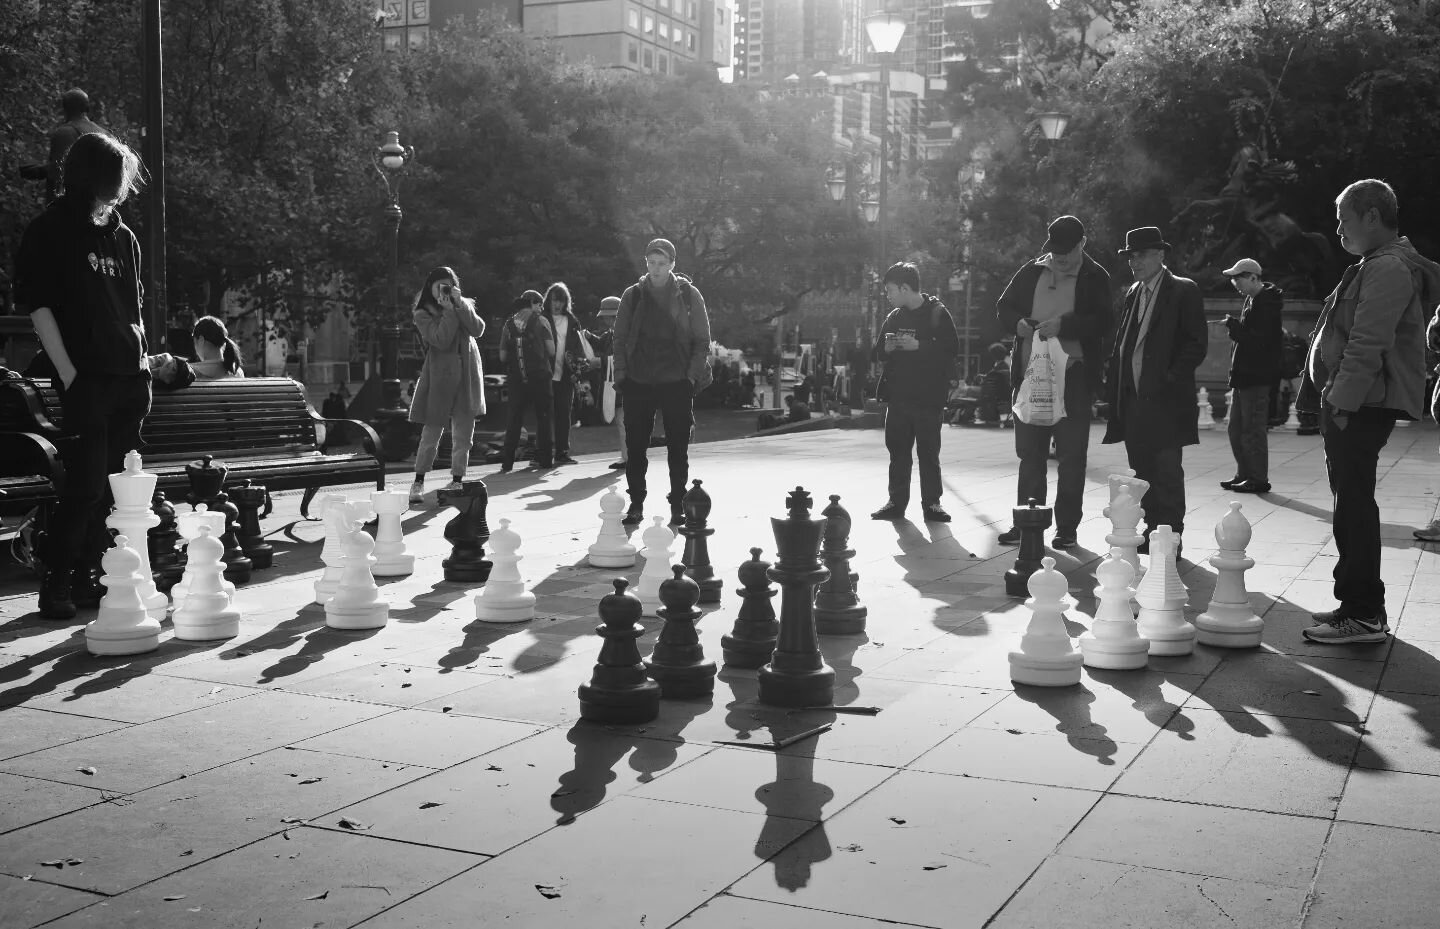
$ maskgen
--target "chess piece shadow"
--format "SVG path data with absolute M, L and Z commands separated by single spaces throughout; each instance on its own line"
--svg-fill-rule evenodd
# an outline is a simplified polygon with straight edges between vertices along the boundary
M 1093 719 L 1089 706 L 1096 701 L 1095 693 L 1083 682 L 1076 687 L 1056 688 L 1015 685 L 1014 692 L 1017 697 L 1040 708 L 1056 720 L 1054 730 L 1065 735 L 1071 747 L 1083 754 L 1093 756 L 1099 764 L 1108 766 L 1117 764 L 1114 757 L 1119 747 L 1108 735 L 1106 727 Z M 1131 672 L 1128 676 L 1132 678 L 1138 676 Z
M 775 779 L 755 790 L 755 797 L 766 809 L 766 817 L 754 846 L 754 854 L 758 859 L 771 861 L 776 885 L 792 892 L 808 886 L 814 866 L 829 859 L 834 851 L 825 829 L 824 808 L 834 797 L 834 790 L 814 780 L 814 754 L 791 754 L 784 750 L 775 753 Z M 816 824 L 796 842 L 797 821 Z
M 604 800 L 610 785 L 618 780 L 616 769 L 621 760 L 629 756 L 629 767 L 638 774 L 636 783 L 648 783 L 660 772 L 674 765 L 678 758 L 678 748 L 684 742 L 644 737 L 622 728 L 581 720 L 574 723 L 566 735 L 573 747 L 574 757 L 571 769 L 559 775 L 557 788 L 551 795 L 551 807 L 558 814 L 557 825 L 568 825 L 579 815 L 598 805 Z
M 1129 699 L 1132 707 L 1143 714 L 1147 721 L 1157 729 L 1169 732 L 1183 741 L 1193 741 L 1194 722 L 1185 713 L 1181 706 L 1170 702 L 1165 696 L 1161 686 L 1166 681 L 1183 687 L 1187 682 L 1192 688 L 1198 683 L 1193 675 L 1175 675 L 1156 670 L 1105 670 L 1089 667 L 1088 674 L 1092 682 L 1113 688 Z

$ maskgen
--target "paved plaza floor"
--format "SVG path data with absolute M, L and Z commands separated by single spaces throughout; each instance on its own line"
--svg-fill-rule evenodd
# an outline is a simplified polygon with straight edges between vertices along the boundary
M 508 517 L 523 537 L 523 573 L 539 595 L 538 618 L 512 627 L 475 622 L 474 590 L 442 581 L 446 510 L 424 507 L 403 522 L 416 573 L 381 583 L 392 619 L 378 632 L 331 631 L 313 600 L 322 526 L 298 519 L 299 493 L 279 494 L 266 526 L 277 564 L 237 591 L 242 634 L 221 643 L 182 643 L 165 634 L 158 652 L 120 659 L 87 656 L 83 623 L 38 620 L 32 579 L 10 562 L 0 574 L 0 928 L 498 927 L 852 929 L 871 927 L 1431 927 L 1440 916 L 1440 554 L 1410 537 L 1434 516 L 1440 475 L 1434 426 L 1399 428 L 1381 457 L 1380 487 L 1392 640 L 1379 645 L 1326 647 L 1302 639 L 1310 611 L 1332 608 L 1330 502 L 1319 438 L 1272 431 L 1272 495 L 1241 498 L 1254 530 L 1249 590 L 1266 623 L 1262 648 L 1152 659 L 1144 672 L 1089 671 L 1079 686 L 1045 689 L 1012 685 L 1007 660 L 1030 616 L 1001 580 L 1016 552 L 994 541 L 1010 520 L 1016 467 L 1011 432 L 946 427 L 942 459 L 952 524 L 876 523 L 865 516 L 883 501 L 887 460 L 881 432 L 851 430 L 695 445 L 691 469 L 714 498 L 710 550 L 725 591 L 699 625 L 707 655 L 716 659 L 738 611 L 736 569 L 755 545 L 774 555 L 771 523 L 796 485 L 849 506 L 867 633 L 821 640 L 837 679 L 836 704 L 880 707 L 874 716 L 760 706 L 755 672 L 721 668 L 713 699 L 664 702 L 659 720 L 633 728 L 579 722 L 576 686 L 588 680 L 599 648 L 596 607 L 613 573 L 584 567 L 605 489 L 624 484 L 603 453 L 551 472 L 471 470 L 491 487 L 490 525 Z M 1210 600 L 1214 526 L 1231 499 L 1216 484 L 1233 473 L 1227 438 L 1213 430 L 1185 454 L 1189 508 L 1182 570 L 1192 619 Z M 1079 606 L 1066 617 L 1077 636 L 1095 613 L 1093 568 L 1104 549 L 1106 476 L 1125 465 L 1121 448 L 1101 445 L 1094 426 L 1080 548 L 1054 555 Z M 829 722 L 831 730 L 778 751 L 719 744 L 781 738 Z M 648 655 L 660 623 L 647 618 L 640 650 Z M 663 450 L 651 451 L 652 475 L 663 481 Z

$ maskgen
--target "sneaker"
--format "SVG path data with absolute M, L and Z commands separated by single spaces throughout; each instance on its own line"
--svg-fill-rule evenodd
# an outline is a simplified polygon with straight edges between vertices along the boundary
M 556 457 L 555 462 L 558 465 L 569 465 L 578 464 L 577 460 L 567 454 L 561 454 Z
M 1004 545 L 1011 546 L 1020 544 L 1021 538 L 1021 532 L 1016 528 L 1013 527 L 1001 533 L 1000 533 L 997 539 L 998 543 Z
M 72 619 L 76 616 L 77 608 L 71 594 L 69 573 L 65 571 L 54 571 L 44 570 L 39 593 L 38 609 L 42 618 L 58 620 Z
M 1420 541 L 1433 543 L 1440 542 L 1440 517 L 1431 522 L 1429 526 L 1423 529 L 1418 529 L 1413 532 L 1414 538 Z
M 922 505 L 923 520 L 927 522 L 934 522 L 947 523 L 951 521 L 951 515 L 938 503 L 932 503 Z
M 631 526 L 640 524 L 643 520 L 643 510 L 640 506 L 632 505 L 628 510 L 622 521 L 622 525 Z
M 1219 482 L 1219 486 L 1224 489 L 1228 490 L 1239 484 L 1244 482 L 1245 478 L 1237 476 L 1228 480 Z
M 887 502 L 883 507 L 871 514 L 871 518 L 877 520 L 896 520 L 903 519 L 905 514 L 905 505 L 892 502 Z
M 1388 625 L 1384 616 L 1377 616 L 1369 620 L 1363 620 L 1352 616 L 1344 615 L 1332 622 L 1323 622 L 1302 631 L 1302 635 L 1308 640 L 1324 644 L 1351 644 L 1384 642 L 1389 632 Z
M 1057 532 L 1054 537 L 1052 543 L 1052 547 L 1057 550 L 1068 550 L 1077 547 L 1078 543 L 1077 536 L 1073 533 Z
M 410 505 L 419 505 L 423 503 L 424 486 L 422 482 L 416 481 L 411 486 L 409 491 L 408 500 Z
M 608 467 L 611 470 L 624 470 L 628 465 L 627 461 L 623 460 L 611 463 Z
M 448 491 L 463 490 L 463 479 L 452 476 L 452 480 L 443 488 Z
M 1382 625 L 1387 622 L 1388 616 L 1383 608 L 1372 614 L 1357 611 L 1342 604 L 1336 610 L 1313 613 L 1312 620 L 1318 624 L 1330 624 L 1351 618 L 1373 623 L 1379 621 Z

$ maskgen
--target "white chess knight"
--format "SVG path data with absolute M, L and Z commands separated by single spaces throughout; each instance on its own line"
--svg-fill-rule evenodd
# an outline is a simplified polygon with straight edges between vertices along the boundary
M 1151 533 L 1149 566 L 1136 591 L 1135 598 L 1140 607 L 1137 625 L 1139 633 L 1150 641 L 1149 655 L 1175 656 L 1191 654 L 1196 640 L 1196 628 L 1184 618 L 1184 609 L 1189 593 L 1180 579 L 1175 563 L 1176 538 L 1170 526 L 1159 526 Z
M 489 541 L 493 566 L 488 581 L 474 600 L 477 620 L 490 623 L 507 623 L 524 622 L 534 618 L 535 594 L 527 590 L 518 566 L 523 557 L 518 554 L 521 538 L 510 526 L 510 519 L 501 519 L 499 529 L 492 532 Z
M 179 581 L 171 591 L 174 604 L 177 608 L 183 604 L 191 588 L 192 576 L 189 565 L 189 546 L 201 534 L 201 526 L 209 525 L 212 537 L 218 542 L 224 534 L 226 518 L 224 513 L 219 511 L 209 511 L 204 503 L 198 505 L 190 512 L 177 516 L 177 530 L 186 543 L 186 566 Z M 236 592 L 234 584 L 222 577 L 222 588 L 227 595 L 233 598 Z
M 186 574 L 191 580 L 187 596 L 177 603 L 172 619 L 175 638 L 190 641 L 203 641 L 230 638 L 238 635 L 241 614 L 233 608 L 232 598 L 224 589 L 222 557 L 225 549 L 209 523 L 200 523 L 198 536 L 189 543 Z
M 1141 517 L 1141 508 L 1138 501 L 1131 496 L 1130 485 L 1120 485 L 1109 506 L 1105 508 L 1105 513 L 1112 523 L 1112 532 L 1106 535 L 1106 541 L 1112 550 L 1117 550 L 1132 569 L 1132 577 L 1140 575 L 1140 564 L 1137 547 L 1145 540 L 1138 528 Z
M 640 553 L 645 562 L 633 593 L 640 599 L 643 607 L 643 615 L 658 616 L 657 610 L 662 606 L 659 596 L 660 583 L 672 577 L 671 566 L 673 558 L 674 532 L 665 525 L 665 517 L 655 515 L 652 526 L 646 528 L 642 535 L 643 549 Z
M 1135 591 L 1130 585 L 1135 576 L 1135 571 L 1126 558 L 1123 550 L 1118 546 L 1113 548 L 1094 573 L 1098 582 L 1094 592 L 1099 602 L 1091 628 L 1078 641 L 1085 666 L 1114 670 L 1135 670 L 1144 668 L 1148 662 L 1149 641 L 1139 635 L 1131 601 Z
M 1219 548 L 1208 560 L 1218 573 L 1216 585 L 1208 609 L 1195 620 L 1198 641 L 1207 645 L 1234 648 L 1259 647 L 1263 634 L 1263 620 L 1251 609 L 1244 573 L 1256 563 L 1245 553 L 1252 535 L 1252 526 L 1241 512 L 1241 503 L 1231 502 L 1229 511 L 1216 525 L 1214 532 Z
M 101 565 L 104 572 L 100 582 L 106 586 L 106 593 L 101 600 L 96 619 L 86 626 L 85 635 L 88 652 L 97 655 L 129 655 L 152 651 L 158 648 L 161 629 L 160 622 L 150 616 L 141 598 L 141 558 L 127 536 L 121 535 L 116 537 L 114 546 L 102 556 Z
M 342 547 L 341 576 L 334 593 L 325 603 L 326 626 L 338 629 L 372 629 L 386 626 L 389 618 L 389 604 L 378 597 L 378 588 L 372 573 L 374 540 L 363 526 L 374 514 L 370 501 L 333 502 L 325 511 L 325 520 L 332 524 Z
M 317 511 L 322 522 L 324 533 L 322 548 L 320 556 L 324 569 L 320 578 L 314 582 L 315 603 L 322 605 L 333 596 L 343 571 L 343 556 L 341 540 L 335 527 L 327 516 L 330 506 L 347 504 L 347 498 L 341 493 L 326 493 L 319 496 Z
M 600 501 L 601 528 L 595 543 L 589 547 L 587 559 L 590 566 L 605 568 L 626 568 L 634 565 L 637 555 L 636 547 L 629 541 L 622 524 L 625 498 L 612 488 L 604 494 Z
M 1197 429 L 1212 429 L 1216 425 L 1212 412 L 1208 389 L 1200 387 L 1197 392 Z
M 379 516 L 375 541 L 373 574 L 378 577 L 392 577 L 407 576 L 413 573 L 415 557 L 407 552 L 404 540 L 401 519 L 408 508 L 408 495 L 405 491 L 372 491 L 370 498 L 374 511 Z
M 1063 613 L 1069 602 L 1066 577 L 1054 569 L 1055 558 L 1047 556 L 1042 559 L 1042 568 L 1031 575 L 1027 586 L 1031 595 L 1025 604 L 1032 614 L 1027 630 L 1021 641 L 1020 650 L 1009 652 L 1010 678 L 1015 683 L 1037 686 L 1067 686 L 1080 683 L 1082 673 L 1082 655 L 1075 650 L 1064 623 Z
M 106 526 L 136 541 L 134 548 L 141 560 L 140 572 L 142 577 L 139 593 L 149 615 L 156 620 L 163 620 L 170 605 L 168 597 L 157 588 L 154 582 L 147 543 L 149 530 L 159 524 L 159 517 L 150 509 L 158 476 L 143 470 L 141 455 L 133 450 L 126 454 L 124 470 L 109 475 L 108 479 L 115 503 L 111 513 L 106 519 Z

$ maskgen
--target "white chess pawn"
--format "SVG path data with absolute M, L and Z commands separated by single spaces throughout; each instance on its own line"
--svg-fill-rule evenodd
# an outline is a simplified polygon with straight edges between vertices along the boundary
M 1197 428 L 1204 430 L 1212 429 L 1216 424 L 1212 413 L 1208 390 L 1201 386 L 1197 391 Z
M 1138 501 L 1131 496 L 1131 491 L 1129 485 L 1120 485 L 1110 505 L 1105 511 L 1112 524 L 1112 532 L 1106 535 L 1106 543 L 1113 549 L 1118 549 L 1124 559 L 1132 568 L 1132 577 L 1140 575 L 1140 564 L 1137 547 L 1145 540 L 1138 528 L 1141 516 L 1141 508 Z
M 129 655 L 152 651 L 158 648 L 161 629 L 160 622 L 149 615 L 139 591 L 142 581 L 140 570 L 141 562 L 139 554 L 130 544 L 128 537 L 122 535 L 116 537 L 114 546 L 103 555 L 101 563 L 104 573 L 101 579 L 107 590 L 99 605 L 97 617 L 84 629 L 88 652 L 97 655 Z
M 1151 533 L 1149 566 L 1137 589 L 1135 598 L 1140 607 L 1137 625 L 1139 633 L 1150 641 L 1150 655 L 1173 656 L 1191 654 L 1196 640 L 1196 628 L 1185 619 L 1183 609 L 1189 594 L 1176 569 L 1174 556 L 1176 540 L 1171 526 L 1159 526 Z
M 106 526 L 136 541 L 135 551 L 140 556 L 142 583 L 139 589 L 141 599 L 151 617 L 157 620 L 163 620 L 170 605 L 169 598 L 155 586 L 149 555 L 148 531 L 159 524 L 159 517 L 150 509 L 158 476 L 143 470 L 141 455 L 132 449 L 125 457 L 125 470 L 107 476 L 115 503 L 111 513 L 106 519 Z
M 372 491 L 370 498 L 374 511 L 379 515 L 374 549 L 375 563 L 371 573 L 378 577 L 390 577 L 407 576 L 413 573 L 415 557 L 407 552 L 404 540 L 401 519 L 408 508 L 408 496 L 405 491 Z
M 524 622 L 534 618 L 535 594 L 526 589 L 517 564 L 524 557 L 517 554 L 521 541 L 520 535 L 510 528 L 510 519 L 501 519 L 499 529 L 492 532 L 489 541 L 493 566 L 488 581 L 474 600 L 477 620 L 490 623 L 507 623 Z
M 186 574 L 191 580 L 187 596 L 177 603 L 172 619 L 175 638 L 190 641 L 203 641 L 230 638 L 238 635 L 241 614 L 233 608 L 231 596 L 225 592 L 223 585 L 223 546 L 209 523 L 200 523 L 198 536 L 189 544 Z
M 1130 585 L 1136 573 L 1125 557 L 1124 551 L 1117 546 L 1113 548 L 1095 572 L 1098 584 L 1094 591 L 1099 603 L 1091 629 L 1080 638 L 1079 645 L 1085 666 L 1115 670 L 1133 670 L 1145 668 L 1148 659 L 1149 641 L 1139 635 L 1131 602 L 1135 591 Z
M 373 514 L 369 501 L 345 501 L 337 504 L 332 503 L 325 512 L 327 522 L 333 523 L 342 547 L 341 576 L 334 593 L 324 604 L 327 627 L 339 629 L 372 629 L 386 626 L 389 618 L 389 604 L 378 598 L 378 589 L 372 573 L 374 540 L 363 526 Z
M 177 530 L 186 543 L 186 565 L 181 579 L 172 589 L 171 594 L 173 603 L 176 608 L 183 604 L 190 590 L 192 577 L 189 567 L 189 545 L 200 536 L 200 526 L 209 525 L 213 539 L 220 540 L 225 531 L 226 515 L 220 511 L 209 511 L 206 505 L 202 503 L 194 507 L 191 512 L 177 516 Z M 235 585 L 222 577 L 222 588 L 229 597 L 234 598 L 236 591 Z
M 600 501 L 601 528 L 595 543 L 588 548 L 588 562 L 592 567 L 611 568 L 626 568 L 634 565 L 637 554 L 636 547 L 629 541 L 622 524 L 625 499 L 612 488 L 604 494 Z
M 328 511 L 331 506 L 347 504 L 347 499 L 343 494 L 327 493 L 319 496 L 317 511 L 324 527 L 324 537 L 320 556 L 324 569 L 320 578 L 314 581 L 315 603 L 322 605 L 333 596 L 343 571 L 343 557 L 342 544 L 339 531 L 328 517 Z
M 1231 502 L 1229 511 L 1217 524 L 1214 531 L 1219 550 L 1208 559 L 1219 575 L 1208 609 L 1196 618 L 1197 640 L 1203 644 L 1232 648 L 1258 647 L 1261 643 L 1264 622 L 1251 608 L 1245 583 L 1245 572 L 1256 564 L 1245 552 L 1252 535 L 1251 525 L 1241 512 L 1241 503 Z
M 1009 653 L 1010 677 L 1016 683 L 1037 686 L 1066 686 L 1080 683 L 1082 656 L 1074 648 L 1062 617 L 1068 601 L 1066 576 L 1054 570 L 1055 558 L 1047 556 L 1042 559 L 1042 568 L 1031 575 L 1027 584 L 1031 596 L 1024 604 L 1033 613 L 1018 650 Z
M 642 534 L 643 549 L 641 553 L 644 564 L 633 593 L 642 601 L 643 615 L 658 616 L 657 610 L 662 606 L 659 596 L 660 585 L 672 576 L 671 568 L 675 535 L 665 524 L 665 516 L 655 516 L 653 522 Z

